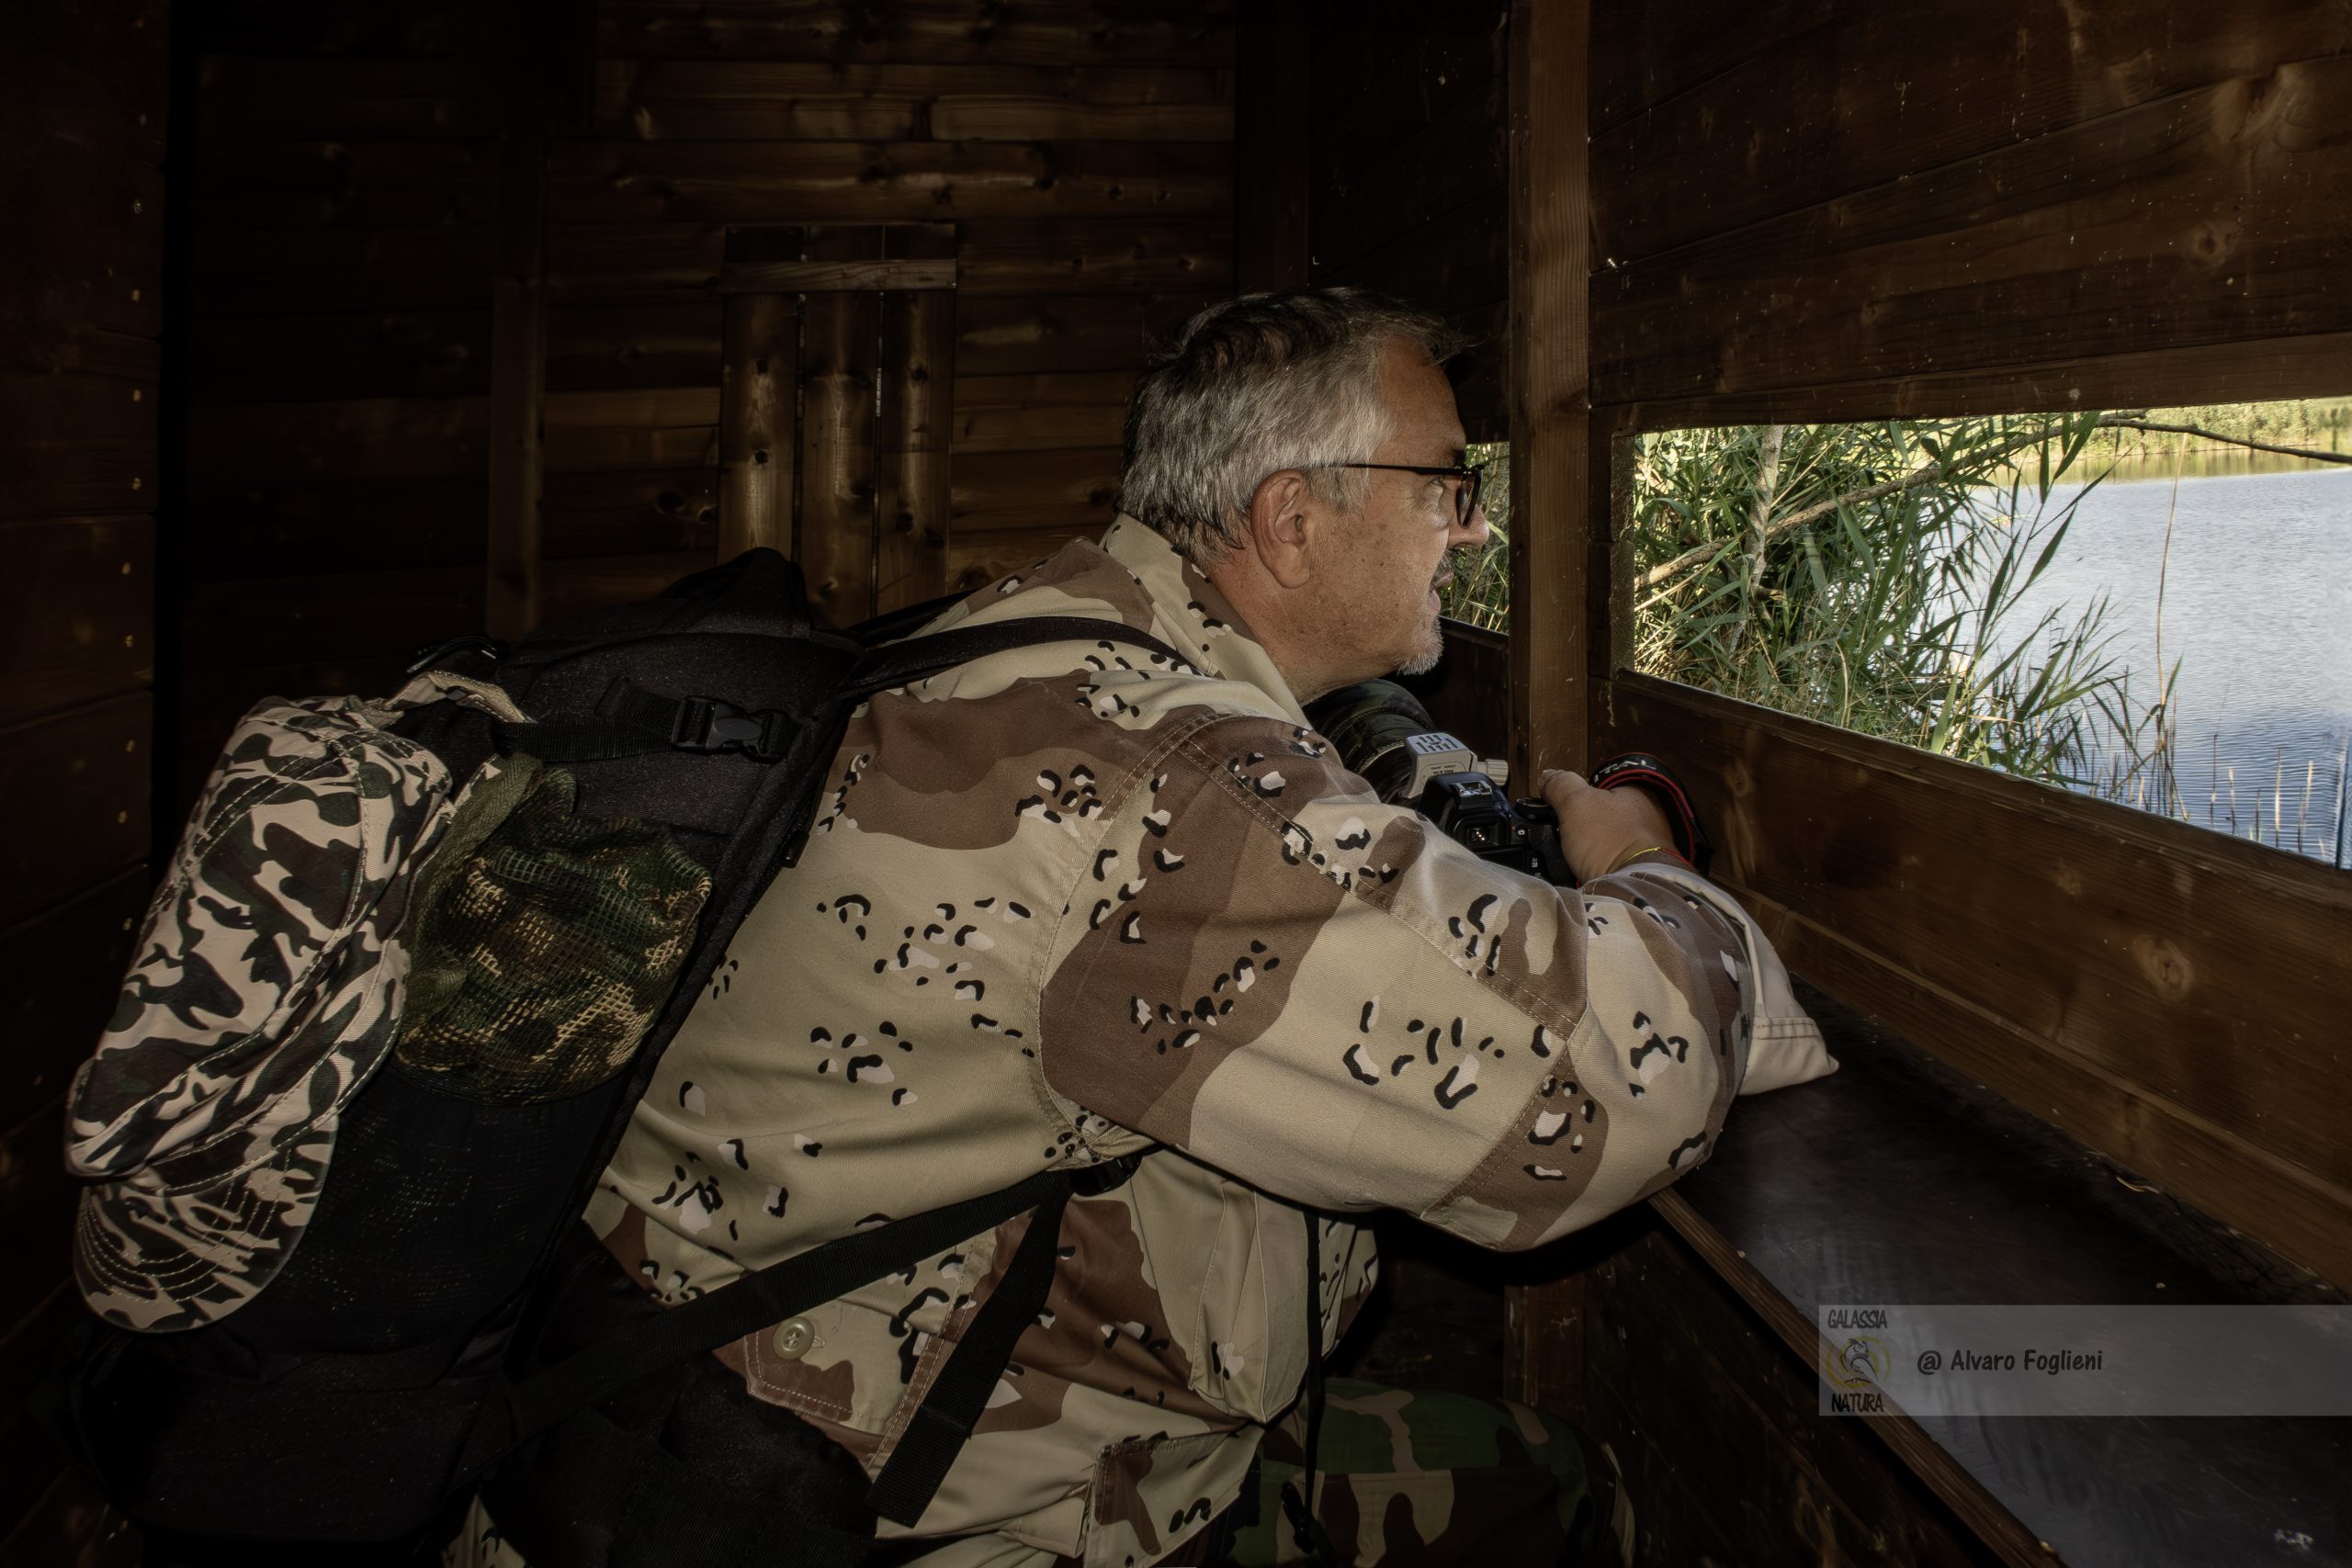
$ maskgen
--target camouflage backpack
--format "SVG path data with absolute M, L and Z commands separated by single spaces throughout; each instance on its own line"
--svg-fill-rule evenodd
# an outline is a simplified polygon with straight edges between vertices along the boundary
M 52 1403 L 110 1501 L 166 1537 L 404 1544 L 436 1528 L 502 1460 L 531 1443 L 533 1462 L 654 1473 L 680 1457 L 617 1415 L 613 1396 L 630 1386 L 690 1385 L 704 1351 L 818 1304 L 1027 1210 L 1057 1208 L 1075 1179 L 1062 1175 L 844 1237 L 668 1312 L 639 1301 L 576 1220 L 658 1060 L 742 918 L 800 840 L 849 713 L 866 697 L 986 654 L 1044 641 L 1118 639 L 1176 659 L 1152 639 L 1103 622 L 1044 617 L 898 641 L 937 604 L 843 634 L 809 614 L 797 568 L 759 549 L 647 601 L 544 628 L 510 649 L 473 637 L 428 651 L 396 696 L 266 700 L 232 733 L 150 908 L 114 1018 L 71 1093 L 68 1164 L 85 1181 L 75 1240 L 76 1278 L 92 1313 Z M 1004 1289 L 995 1352 L 978 1325 L 925 1406 L 937 1439 L 907 1447 L 858 1506 L 823 1503 L 842 1562 L 856 1562 L 877 1512 L 910 1521 L 927 1504 L 1034 1306 Z M 626 1562 L 634 1538 L 677 1540 L 678 1521 L 612 1519 L 552 1556 Z M 724 1562 L 775 1538 L 774 1506 L 729 1521 L 696 1517 L 703 1561 Z M 1051 1247 L 1029 1268 L 1042 1303 Z M 734 1443 L 803 1441 L 763 1429 Z

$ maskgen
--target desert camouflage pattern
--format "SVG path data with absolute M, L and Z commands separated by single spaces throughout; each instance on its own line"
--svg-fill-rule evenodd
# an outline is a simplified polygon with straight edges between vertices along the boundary
M 76 1279 L 92 1308 L 119 1327 L 162 1331 L 215 1322 L 254 1296 L 287 1259 L 318 1197 L 341 1109 L 390 1050 L 408 963 L 401 934 L 412 884 L 406 870 L 433 849 L 454 813 L 450 776 L 433 753 L 384 729 L 396 708 L 336 697 L 261 704 L 234 730 L 148 913 L 113 1020 L 70 1095 L 68 1167 L 96 1183 L 82 1198 L 76 1235 Z
M 1357 1568 L 1457 1568 L 1464 1564 L 1600 1563 L 1604 1535 L 1584 1442 L 1564 1419 L 1511 1401 L 1388 1387 L 1357 1380 L 1331 1379 L 1317 1448 L 1316 1516 L 1328 1532 L 1338 1563 Z M 1307 1561 L 1283 1506 L 1283 1493 L 1296 1493 L 1302 1474 L 1304 1415 L 1295 1411 L 1266 1436 L 1253 1496 L 1243 1499 L 1244 1523 L 1226 1561 L 1235 1568 L 1268 1568 Z
M 1344 1216 L 1393 1206 L 1487 1247 L 1532 1247 L 1656 1191 L 1707 1157 L 1748 1066 L 1772 950 L 1731 899 L 1679 863 L 1652 857 L 1574 892 L 1482 863 L 1408 811 L 1383 806 L 1315 734 L 1272 662 L 1216 590 L 1154 533 L 1129 520 L 971 596 L 941 624 L 1073 614 L 1147 630 L 1188 657 L 1184 669 L 1103 640 L 1006 652 L 873 700 L 854 717 L 806 852 L 752 911 L 662 1066 L 588 1216 L 613 1252 L 663 1300 L 680 1301 L 855 1228 L 999 1190 L 1038 1170 L 1151 1150 L 1125 1188 L 1069 1205 L 1054 1292 L 916 1534 L 941 1541 L 924 1562 L 1135 1567 L 1175 1559 L 1240 1493 L 1266 1427 L 1294 1404 L 1307 1361 L 1308 1205 L 1320 1210 L 1321 1337 L 1335 1343 L 1376 1278 L 1370 1235 Z M 1019 1240 L 1019 1219 L 723 1352 L 756 1395 L 803 1414 L 877 1471 Z M 1819 1049 L 1802 1021 L 1768 1031 L 1777 1047 Z

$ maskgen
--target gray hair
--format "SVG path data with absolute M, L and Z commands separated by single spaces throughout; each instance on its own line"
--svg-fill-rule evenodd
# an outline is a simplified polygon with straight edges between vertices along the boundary
M 1210 307 L 1194 316 L 1147 370 L 1133 393 L 1125 427 L 1120 508 L 1170 539 L 1199 566 L 1211 564 L 1243 541 L 1255 489 L 1270 473 L 1302 468 L 1317 495 L 1348 512 L 1362 504 L 1369 474 L 1313 465 L 1369 461 L 1392 431 L 1379 373 L 1380 355 L 1391 341 L 1412 342 L 1440 364 L 1460 346 L 1460 339 L 1438 320 L 1365 289 L 1329 288 L 1250 295 Z

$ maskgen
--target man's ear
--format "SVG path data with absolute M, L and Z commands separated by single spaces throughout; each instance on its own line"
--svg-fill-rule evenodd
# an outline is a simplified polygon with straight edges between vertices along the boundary
M 1308 511 L 1316 502 L 1304 474 L 1295 468 L 1277 471 L 1261 481 L 1251 498 L 1249 521 L 1251 546 L 1264 569 L 1283 588 L 1295 590 L 1305 586 L 1311 577 L 1307 546 L 1311 524 Z

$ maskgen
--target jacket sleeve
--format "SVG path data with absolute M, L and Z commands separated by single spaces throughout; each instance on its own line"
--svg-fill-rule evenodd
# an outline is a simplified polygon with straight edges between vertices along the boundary
M 1526 1248 L 1577 1228 L 1657 1190 L 1707 1156 L 1745 1071 L 1754 1005 L 1754 928 L 1722 892 L 1677 863 L 1645 861 L 1574 891 L 1480 862 L 1412 812 L 1383 806 L 1312 732 L 1263 717 L 1225 717 L 1193 728 L 1164 748 L 1109 818 L 1049 955 L 1040 1018 L 1040 1065 L 1049 1089 L 1090 1112 L 1288 1199 L 1329 1209 L 1399 1208 L 1487 1247 Z

